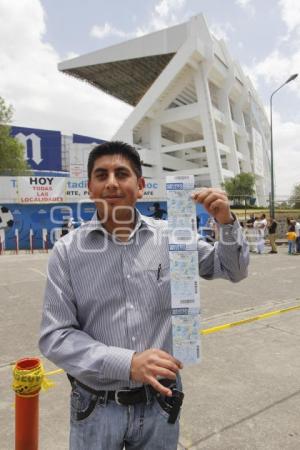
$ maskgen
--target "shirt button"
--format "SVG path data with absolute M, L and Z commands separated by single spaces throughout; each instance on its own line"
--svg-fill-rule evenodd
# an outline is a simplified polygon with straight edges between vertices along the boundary
M 130 309 L 134 309 L 134 307 L 131 303 L 129 306 Z
M 134 342 L 135 342 L 136 339 L 134 335 L 132 338 L 133 343 Z
M 128 279 L 131 277 L 128 273 L 127 278 Z

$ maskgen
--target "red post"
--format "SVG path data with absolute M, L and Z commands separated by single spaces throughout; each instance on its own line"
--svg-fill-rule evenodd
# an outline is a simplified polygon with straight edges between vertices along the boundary
M 39 393 L 43 375 L 43 371 L 40 360 L 37 358 L 25 358 L 18 361 L 14 369 L 14 380 L 13 387 L 16 393 L 15 398 L 16 402 L 15 417 L 15 450 L 38 450 L 39 424 Z

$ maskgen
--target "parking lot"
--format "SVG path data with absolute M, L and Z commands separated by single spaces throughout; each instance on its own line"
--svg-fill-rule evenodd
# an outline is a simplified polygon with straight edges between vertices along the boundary
M 198 365 L 184 368 L 182 372 L 185 392 L 185 399 L 181 419 L 180 449 L 237 450 L 251 449 L 300 450 L 300 309 L 288 309 L 300 305 L 300 256 L 288 256 L 286 247 L 280 247 L 277 255 L 251 255 L 249 278 L 236 285 L 223 280 L 201 281 L 202 330 L 255 317 L 278 310 L 278 314 L 222 330 L 217 328 L 213 333 L 202 335 L 202 362 Z M 9 363 L 23 357 L 40 355 L 37 345 L 48 254 L 0 255 L 1 319 L 0 335 L 1 349 L 0 355 L 1 423 L 0 434 L 1 450 L 10 450 L 14 448 L 14 413 L 13 404 L 14 394 L 11 388 L 11 367 Z M 68 446 L 68 419 L 69 386 L 65 375 L 57 375 L 52 378 L 56 383 L 54 388 L 40 394 L 40 449 L 45 450 L 66 450 Z M 46 369 L 51 370 L 56 367 L 43 359 Z

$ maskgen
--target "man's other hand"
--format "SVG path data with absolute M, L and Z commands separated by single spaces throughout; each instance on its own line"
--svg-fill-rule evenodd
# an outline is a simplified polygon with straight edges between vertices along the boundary
M 163 350 L 155 349 L 150 349 L 143 352 L 135 353 L 132 358 L 130 376 L 132 380 L 141 382 L 146 384 L 150 384 L 155 390 L 166 396 L 172 396 L 171 390 L 164 386 L 159 382 L 159 378 L 167 378 L 172 380 L 176 380 L 176 375 L 183 366 L 181 362 Z

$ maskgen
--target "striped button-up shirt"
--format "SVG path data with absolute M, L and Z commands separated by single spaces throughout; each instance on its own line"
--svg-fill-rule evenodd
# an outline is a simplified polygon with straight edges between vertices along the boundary
M 136 225 L 127 242 L 118 241 L 103 228 L 96 214 L 90 222 L 73 231 L 58 241 L 50 255 L 41 329 L 40 348 L 43 354 L 50 360 L 83 383 L 95 389 L 113 390 L 126 386 L 134 387 L 141 384 L 130 380 L 130 367 L 133 354 L 151 348 L 160 348 L 172 354 L 170 269 L 168 247 L 167 222 L 143 216 L 136 210 Z M 217 278 L 226 278 L 234 282 L 241 280 L 247 275 L 248 255 L 248 248 L 238 223 L 231 225 L 220 225 L 221 238 L 219 242 L 212 246 L 202 241 L 198 242 L 199 266 L 199 275 L 207 279 Z

